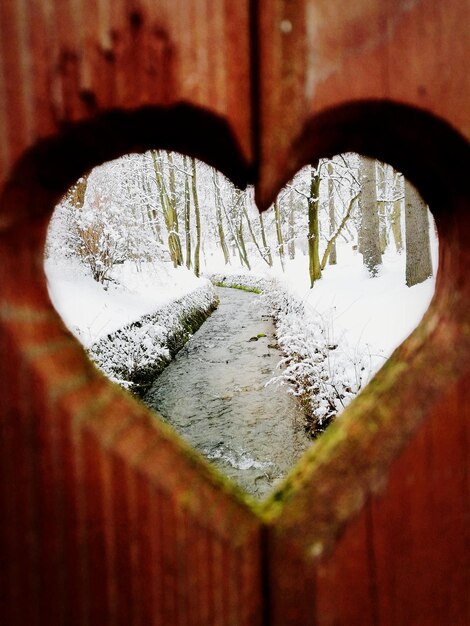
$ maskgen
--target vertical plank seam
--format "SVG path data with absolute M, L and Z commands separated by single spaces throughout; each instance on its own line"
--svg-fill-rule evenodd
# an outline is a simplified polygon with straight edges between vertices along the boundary
M 379 626 L 378 599 L 377 572 L 377 565 L 374 544 L 374 527 L 371 501 L 369 500 L 365 508 L 366 539 L 367 559 L 369 571 L 369 589 L 371 604 L 371 612 L 372 622 L 374 626 Z
M 90 594 L 89 583 L 90 577 L 89 540 L 87 523 L 87 519 L 91 514 L 87 507 L 87 501 L 84 487 L 85 483 L 84 475 L 85 475 L 83 452 L 83 441 L 80 429 L 72 432 L 72 422 L 70 425 L 71 429 L 69 434 L 73 448 L 74 461 L 75 467 L 75 475 L 71 476 L 71 480 L 74 481 L 77 491 L 76 511 L 77 521 L 77 539 L 79 544 L 78 559 L 80 569 L 79 574 L 80 586 L 77 590 L 77 596 L 80 602 L 83 622 L 83 626 L 89 626 L 90 622 Z
M 466 506 L 466 516 L 470 515 L 470 488 L 469 465 L 470 460 L 469 457 L 469 451 L 468 444 L 470 440 L 469 435 L 469 428 L 467 418 L 462 420 L 464 427 L 464 453 L 465 457 L 464 472 L 464 477 L 466 489 L 465 508 Z M 467 599 L 466 602 L 467 620 L 470 624 L 470 594 L 465 595 Z M 467 559 L 470 559 L 470 546 L 468 542 L 466 545 Z M 467 523 L 467 534 L 466 539 L 469 540 L 470 531 Z M 470 578 L 470 567 L 467 571 L 467 578 Z M 465 388 L 462 395 L 465 397 Z M 463 417 L 467 417 L 465 411 Z
M 38 470 L 33 443 L 33 430 L 36 425 L 32 405 L 33 394 L 30 392 L 29 379 L 23 363 L 19 368 L 18 379 L 18 390 L 21 386 L 20 413 L 25 421 L 25 438 L 24 443 L 30 479 L 27 486 L 27 499 L 29 504 L 30 542 L 30 555 L 31 571 L 22 573 L 30 579 L 32 598 L 31 597 L 32 614 L 35 620 L 31 625 L 40 624 L 40 597 L 41 577 L 39 564 L 40 558 L 39 520 L 40 508 L 38 477 Z
M 271 590 L 270 577 L 271 571 L 269 559 L 269 527 L 266 523 L 261 523 L 260 532 L 260 550 L 259 557 L 261 562 L 260 565 L 261 587 L 261 622 L 262 626 L 270 626 L 271 622 Z
M 7 111 L 6 74 L 6 69 L 3 55 L 0 55 L 0 171 L 4 177 L 8 169 L 9 161 L 9 144 L 7 140 Z M 5 39 L 6 36 L 4 27 L 2 28 L 3 24 L 3 20 L 0 19 L 0 41 Z
M 251 140 L 253 159 L 251 178 L 253 183 L 258 180 L 259 165 L 261 151 L 260 142 L 260 52 L 259 40 L 260 32 L 259 17 L 260 13 L 259 0 L 249 0 L 249 45 L 250 49 L 249 58 L 250 65 L 249 69 L 250 81 L 251 126 Z

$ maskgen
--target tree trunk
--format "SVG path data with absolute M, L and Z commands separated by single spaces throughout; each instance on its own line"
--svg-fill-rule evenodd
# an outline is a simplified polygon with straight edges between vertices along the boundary
M 275 222 L 278 247 L 278 252 L 281 264 L 282 269 L 284 270 L 284 244 L 283 240 L 282 231 L 278 201 L 275 199 L 274 206 Z
M 403 244 L 401 228 L 401 200 L 395 200 L 393 204 L 393 209 L 392 213 L 391 226 L 396 248 L 397 252 L 401 253 L 403 249 Z
M 316 280 L 321 279 L 321 267 L 319 255 L 319 202 L 320 180 L 319 172 L 311 165 L 310 193 L 308 200 L 308 242 L 310 284 L 312 288 Z
M 243 213 L 241 213 L 240 216 L 238 230 L 237 234 L 238 236 L 239 247 L 242 264 L 245 264 L 250 271 L 251 269 L 249 262 L 245 244 L 243 230 Z
M 191 235 L 190 212 L 190 196 L 188 168 L 187 158 L 185 154 L 183 159 L 185 174 L 184 190 L 185 206 L 185 238 L 186 260 L 186 266 L 189 270 L 192 264 L 191 259 Z
M 259 213 L 259 218 L 263 248 L 264 248 L 268 264 L 271 267 L 273 263 L 271 252 L 271 250 L 267 242 L 264 225 L 264 222 L 262 214 L 263 213 Z
M 142 182 L 147 200 L 146 203 L 146 214 L 147 220 L 154 235 L 156 240 L 159 244 L 163 244 L 163 240 L 161 234 L 160 222 L 157 209 L 149 202 L 152 195 L 152 192 L 149 180 L 148 171 L 146 166 L 147 160 L 147 154 L 142 154 Z
M 177 198 L 175 180 L 175 174 L 173 162 L 173 158 L 171 152 L 167 152 L 168 159 L 169 179 L 169 183 L 170 193 L 168 194 L 170 210 L 169 219 L 173 236 L 177 265 L 183 265 L 183 256 L 180 237 L 179 234 L 179 227 L 177 207 Z
M 225 206 L 221 202 L 230 231 L 233 256 L 235 257 L 238 250 L 240 261 L 242 265 L 246 264 L 249 268 L 249 263 L 245 252 L 242 248 L 242 242 L 244 247 L 244 241 L 240 239 L 240 231 L 243 238 L 243 231 L 240 214 L 236 215 L 239 219 L 238 223 L 234 224 Z M 240 200 L 240 192 L 234 187 L 232 187 L 232 213 L 236 208 Z
M 375 166 L 375 161 L 366 157 L 361 157 L 360 176 L 361 189 L 360 202 L 361 212 L 360 245 L 360 251 L 363 256 L 363 261 L 368 270 L 371 277 L 376 276 L 382 261 L 382 256 L 380 246 L 380 229 L 378 212 L 377 207 L 377 200 Z
M 288 242 L 288 255 L 291 260 L 295 259 L 295 212 L 293 198 L 293 193 L 294 192 L 290 191 L 289 196 L 289 219 Z
M 392 222 L 391 226 L 397 252 L 401 253 L 403 249 L 403 240 L 401 219 L 402 207 L 402 199 L 395 199 L 393 205 L 392 218 Z M 399 198 L 404 195 L 404 176 L 395 171 L 393 186 L 393 193 L 395 198 Z
M 381 197 L 380 201 L 377 196 L 377 207 L 379 219 L 380 245 L 380 251 L 382 255 L 384 254 L 388 245 L 388 236 L 389 236 L 387 224 L 388 206 L 388 199 L 389 195 L 388 186 L 388 171 L 390 167 L 388 164 L 376 162 L 376 182 L 377 188 L 376 193 Z
M 252 227 L 248 212 L 246 206 L 246 204 L 243 200 L 243 213 L 247 222 L 247 223 L 251 238 L 261 257 L 269 266 L 269 261 L 265 254 L 259 245 L 254 231 Z
M 328 196 L 329 218 L 329 232 L 330 238 L 333 237 L 336 231 L 336 221 L 334 197 L 333 174 L 333 167 L 332 163 L 328 163 Z M 328 259 L 330 265 L 336 265 L 337 263 L 336 236 L 331 246 Z
M 405 220 L 406 242 L 406 283 L 409 288 L 424 281 L 433 274 L 430 248 L 429 229 L 428 210 L 427 206 L 416 189 L 407 181 L 405 181 Z
M 194 258 L 194 271 L 197 277 L 200 273 L 200 259 L 201 233 L 201 227 L 199 206 L 197 190 L 196 165 L 196 160 L 192 157 L 192 188 L 195 213 L 196 235 L 196 244 Z
M 243 207 L 241 207 L 237 215 L 238 219 L 236 235 L 238 246 L 241 263 L 246 265 L 249 270 L 251 269 L 246 248 L 244 239 L 243 226 Z M 235 210 L 240 203 L 244 202 L 244 197 L 242 197 L 242 192 L 237 188 L 233 186 L 233 206 Z
M 223 225 L 222 216 L 221 200 L 218 176 L 218 172 L 213 168 L 213 179 L 215 194 L 216 215 L 217 227 L 219 238 L 220 245 L 224 255 L 225 265 L 230 264 L 230 257 L 228 247 L 226 241 Z
M 386 201 L 377 201 L 379 221 L 380 245 L 380 251 L 383 256 L 387 247 L 388 241 L 387 233 L 386 206 Z
M 337 238 L 342 232 L 347 222 L 350 217 L 353 205 L 359 195 L 359 194 L 351 198 L 348 209 L 335 233 L 331 236 L 328 242 L 322 258 L 321 265 L 321 270 L 323 271 L 326 265 L 327 260 L 330 256 L 331 250 Z
M 165 223 L 168 233 L 168 246 L 170 254 L 174 267 L 182 264 L 182 256 L 181 247 L 178 234 L 174 230 L 174 214 L 168 194 L 165 185 L 161 166 L 158 162 L 156 150 L 151 151 L 157 185 Z

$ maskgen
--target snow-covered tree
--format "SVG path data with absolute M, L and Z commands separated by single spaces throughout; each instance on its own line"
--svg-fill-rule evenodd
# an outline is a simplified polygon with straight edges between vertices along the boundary
M 410 182 L 405 181 L 405 212 L 406 234 L 406 283 L 409 288 L 422 282 L 430 277 L 433 273 L 430 248 L 428 209 L 426 204 L 416 189 Z
M 126 156 L 96 168 L 74 186 L 63 200 L 53 221 L 64 225 L 60 243 L 48 243 L 48 247 L 62 247 L 64 254 L 76 254 L 98 282 L 108 283 L 114 266 L 127 260 L 139 265 L 143 262 L 158 259 L 170 259 L 174 267 L 185 265 L 199 275 L 207 255 L 218 249 L 226 266 L 235 255 L 240 264 L 249 270 L 261 260 L 268 268 L 277 265 L 283 271 L 286 262 L 298 256 L 307 256 L 305 267 L 312 286 L 320 279 L 327 263 L 342 263 L 337 243 L 341 240 L 357 245 L 371 276 L 376 274 L 383 254 L 392 242 L 399 253 L 403 247 L 402 207 L 403 203 L 403 177 L 388 165 L 351 154 L 339 155 L 331 159 L 323 159 L 314 167 L 306 166 L 282 189 L 272 209 L 261 215 L 255 207 L 253 189 L 239 190 L 226 178 L 200 161 L 161 150 L 152 150 L 144 154 Z M 408 242 L 410 254 L 414 243 Z
M 382 261 L 382 256 L 380 242 L 380 235 L 379 220 L 377 204 L 377 191 L 376 180 L 375 161 L 366 157 L 362 157 L 361 161 L 360 172 L 361 192 L 360 196 L 361 218 L 360 237 L 359 250 L 363 257 L 363 261 L 368 270 L 371 277 L 376 276 Z

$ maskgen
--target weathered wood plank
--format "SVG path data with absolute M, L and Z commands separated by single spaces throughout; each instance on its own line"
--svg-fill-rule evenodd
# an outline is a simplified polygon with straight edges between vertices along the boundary
M 18 157 L 39 140 L 59 131 L 63 122 L 88 119 L 99 111 L 122 108 L 129 110 L 148 105 L 169 106 L 184 102 L 206 109 L 229 122 L 241 152 L 248 163 L 252 161 L 249 1 L 235 3 L 225 0 L 215 7 L 212 0 L 178 3 L 167 0 L 138 2 L 133 5 L 125 2 L 95 2 L 90 0 L 41 2 L 36 0 L 32 4 L 23 1 L 2 3 L 0 16 L 1 28 L 0 80 L 3 116 L 6 144 L 2 149 L 5 158 L 1 159 L 0 182 L 5 180 Z
M 259 205 L 264 207 L 273 200 L 279 188 L 305 161 L 305 154 L 299 153 L 297 142 L 302 142 L 306 124 L 318 114 L 349 102 L 386 100 L 418 108 L 445 120 L 465 137 L 470 139 L 470 120 L 468 114 L 468 95 L 470 91 L 470 78 L 467 70 L 469 51 L 464 24 L 470 23 L 470 5 L 460 0 L 437 4 L 434 0 L 373 2 L 361 0 L 345 4 L 322 0 L 269 0 L 261 5 L 259 26 L 261 135 L 260 140 L 260 178 L 257 194 Z M 313 139 L 308 159 L 322 157 L 323 146 Z
M 452 616 L 452 623 L 468 624 L 468 589 L 470 571 L 469 536 L 470 524 L 469 492 L 468 383 L 470 379 L 468 312 L 470 256 L 466 242 L 470 226 L 468 204 L 456 188 L 448 191 L 449 208 L 446 217 L 439 212 L 440 238 L 440 272 L 434 300 L 420 325 L 337 422 L 318 442 L 265 510 L 271 522 L 270 573 L 279 588 L 291 584 L 290 568 L 284 568 L 279 555 L 295 554 L 310 577 L 316 577 L 315 592 L 297 589 L 298 623 L 365 624 L 442 624 Z M 273 600 L 274 624 L 281 624 L 292 609 L 292 600 L 287 596 Z M 354 577 L 351 588 L 348 572 L 363 571 L 362 577 Z M 373 610 L 362 613 L 358 608 L 369 604 Z
M 0 3 L 0 442 L 1 554 L 8 566 L 1 571 L 0 617 L 6 624 L 173 624 L 258 626 L 263 621 L 274 624 L 469 624 L 469 398 L 470 210 L 466 185 L 470 130 L 467 26 L 470 20 L 470 5 L 464 1 L 405 0 L 337 2 L 330 0 L 279 0 L 231 2 L 227 0 L 114 0 L 22 0 Z M 127 151 L 155 146 L 176 148 L 203 157 L 241 183 L 256 181 L 259 204 L 265 209 L 285 180 L 303 163 L 338 150 L 355 149 L 390 161 L 411 177 L 435 209 L 441 238 L 441 262 L 436 297 L 423 324 L 338 425 L 318 445 L 259 516 L 163 426 L 152 424 L 145 410 L 99 377 L 51 309 L 41 268 L 45 223 L 55 201 L 85 169 Z

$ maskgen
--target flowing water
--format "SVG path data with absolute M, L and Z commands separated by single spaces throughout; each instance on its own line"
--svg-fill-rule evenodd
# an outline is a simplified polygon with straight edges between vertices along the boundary
M 302 427 L 303 414 L 294 397 L 289 394 L 286 387 L 277 384 L 265 385 L 279 371 L 275 368 L 282 357 L 276 342 L 273 320 L 264 313 L 258 294 L 227 288 L 218 288 L 220 306 L 194 335 L 158 378 L 144 398 L 144 402 L 155 410 L 198 450 L 214 463 L 219 469 L 250 493 L 258 497 L 264 496 L 279 479 L 283 477 L 310 443 Z

